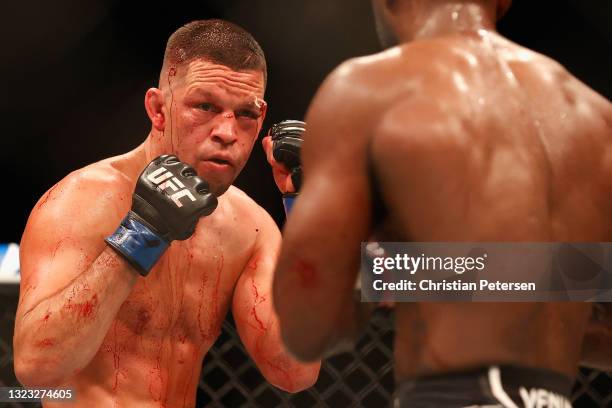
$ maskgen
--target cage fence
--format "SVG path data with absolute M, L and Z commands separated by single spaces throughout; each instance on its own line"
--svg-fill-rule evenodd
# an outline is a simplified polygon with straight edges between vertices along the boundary
M 294 394 L 287 393 L 276 388 L 266 381 L 247 354 L 239 339 L 230 315 L 223 324 L 221 334 L 204 361 L 196 398 L 196 407 L 330 407 L 334 408 L 355 407 L 387 407 L 391 405 L 394 388 L 392 357 L 393 325 L 392 314 L 388 311 L 380 311 L 375 314 L 353 351 L 339 354 L 327 359 L 323 363 L 318 381 L 310 389 Z M 572 393 L 574 408 L 612 407 L 612 373 L 581 368 Z M 0 386 L 18 386 L 13 369 L 12 337 L 17 296 L 0 295 Z M 9 408 L 29 408 L 41 405 L 30 403 L 3 403 Z

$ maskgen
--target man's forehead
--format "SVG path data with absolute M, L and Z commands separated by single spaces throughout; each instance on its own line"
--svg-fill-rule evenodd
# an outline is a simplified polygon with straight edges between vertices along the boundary
M 259 98 L 263 98 L 264 88 L 264 74 L 259 70 L 237 71 L 224 65 L 218 64 L 207 60 L 197 59 L 183 65 L 183 78 L 186 86 L 201 84 L 203 86 L 217 86 L 225 89 L 226 91 L 237 94 L 253 94 Z
M 196 84 L 187 88 L 187 94 L 190 96 L 194 96 L 199 97 L 213 101 L 215 101 L 226 96 L 226 90 L 224 88 L 200 86 Z M 246 92 L 241 92 L 234 94 L 229 94 L 234 97 L 233 103 L 242 107 L 247 108 L 260 109 L 267 104 L 264 100 L 254 93 Z

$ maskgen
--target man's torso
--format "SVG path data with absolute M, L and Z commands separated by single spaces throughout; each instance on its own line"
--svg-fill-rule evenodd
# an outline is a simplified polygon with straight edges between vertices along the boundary
M 193 406 L 203 358 L 220 333 L 221 326 L 231 302 L 235 283 L 251 257 L 258 230 L 253 212 L 256 205 L 243 193 L 232 186 L 219 200 L 219 205 L 213 214 L 200 220 L 193 236 L 186 241 L 174 241 L 146 278 L 139 278 L 130 295 L 122 305 L 98 352 L 88 366 L 66 381 L 66 385 L 75 388 L 78 401 L 90 400 L 100 404 L 123 406 Z M 95 164 L 96 171 L 121 171 L 126 165 L 124 157 Z M 109 209 L 109 217 L 117 218 L 117 225 L 132 203 L 127 198 L 118 203 L 118 208 Z M 126 181 L 135 184 L 135 175 L 127 171 Z

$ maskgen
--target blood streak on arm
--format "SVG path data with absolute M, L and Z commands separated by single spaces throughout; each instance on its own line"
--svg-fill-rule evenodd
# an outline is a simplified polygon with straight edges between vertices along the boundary
M 74 297 L 74 290 L 73 293 L 68 299 L 64 305 L 64 309 L 69 312 L 74 313 L 77 317 L 86 318 L 94 318 L 95 314 L 98 304 L 98 299 L 97 294 L 93 294 L 93 296 L 89 299 L 79 303 L 73 303 L 72 301 Z
M 41 209 L 47 202 L 50 199 L 53 192 L 55 190 L 59 183 L 56 183 L 55 185 L 51 187 L 44 197 L 40 202 L 37 207 L 37 209 Z
M 113 340 L 114 344 L 112 348 L 113 356 L 113 363 L 115 374 L 115 380 L 113 385 L 112 390 L 116 393 L 118 386 L 119 380 L 118 376 L 120 371 L 120 347 L 118 344 L 117 334 L 117 330 L 118 320 L 115 320 L 113 327 Z
M 251 313 L 257 323 L 254 327 L 265 332 L 269 329 L 264 325 L 264 324 L 257 314 L 256 308 L 261 302 L 267 301 L 265 297 L 260 295 L 254 279 L 252 277 L 251 281 L 253 292 L 254 298 L 254 303 Z M 257 263 L 255 260 L 255 265 L 254 270 L 256 267 Z M 251 267 L 251 265 L 248 266 Z
M 216 278 L 215 287 L 213 295 L 213 305 L 215 324 L 217 324 L 218 320 L 219 296 L 219 288 L 221 279 L 221 275 L 223 271 L 224 262 L 224 258 L 223 253 L 219 253 L 219 259 L 216 274 L 217 272 Z
M 45 315 L 44 315 L 42 319 L 44 325 L 45 324 L 48 322 L 48 321 L 52 313 L 49 311 L 47 311 Z

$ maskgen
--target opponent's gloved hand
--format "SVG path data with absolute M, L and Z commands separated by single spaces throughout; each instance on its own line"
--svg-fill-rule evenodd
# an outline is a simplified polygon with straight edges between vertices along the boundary
M 139 176 L 133 196 L 131 209 L 114 234 L 107 238 L 106 242 L 136 268 L 141 275 L 146 276 L 157 261 L 163 254 L 173 240 L 185 240 L 192 235 L 200 217 L 211 214 L 217 206 L 217 199 L 209 190 L 208 184 L 199 177 L 194 169 L 181 161 L 175 156 L 163 155 L 153 160 Z
M 276 182 L 283 194 L 283 200 L 286 212 L 288 213 L 301 186 L 302 180 L 302 169 L 301 165 L 300 152 L 303 141 L 303 134 L 305 130 L 305 122 L 294 120 L 286 120 L 272 126 L 269 132 L 269 136 L 271 140 L 271 145 L 264 140 L 264 148 L 267 150 L 268 160 L 273 167 Z M 279 163 L 282 169 L 277 168 Z

